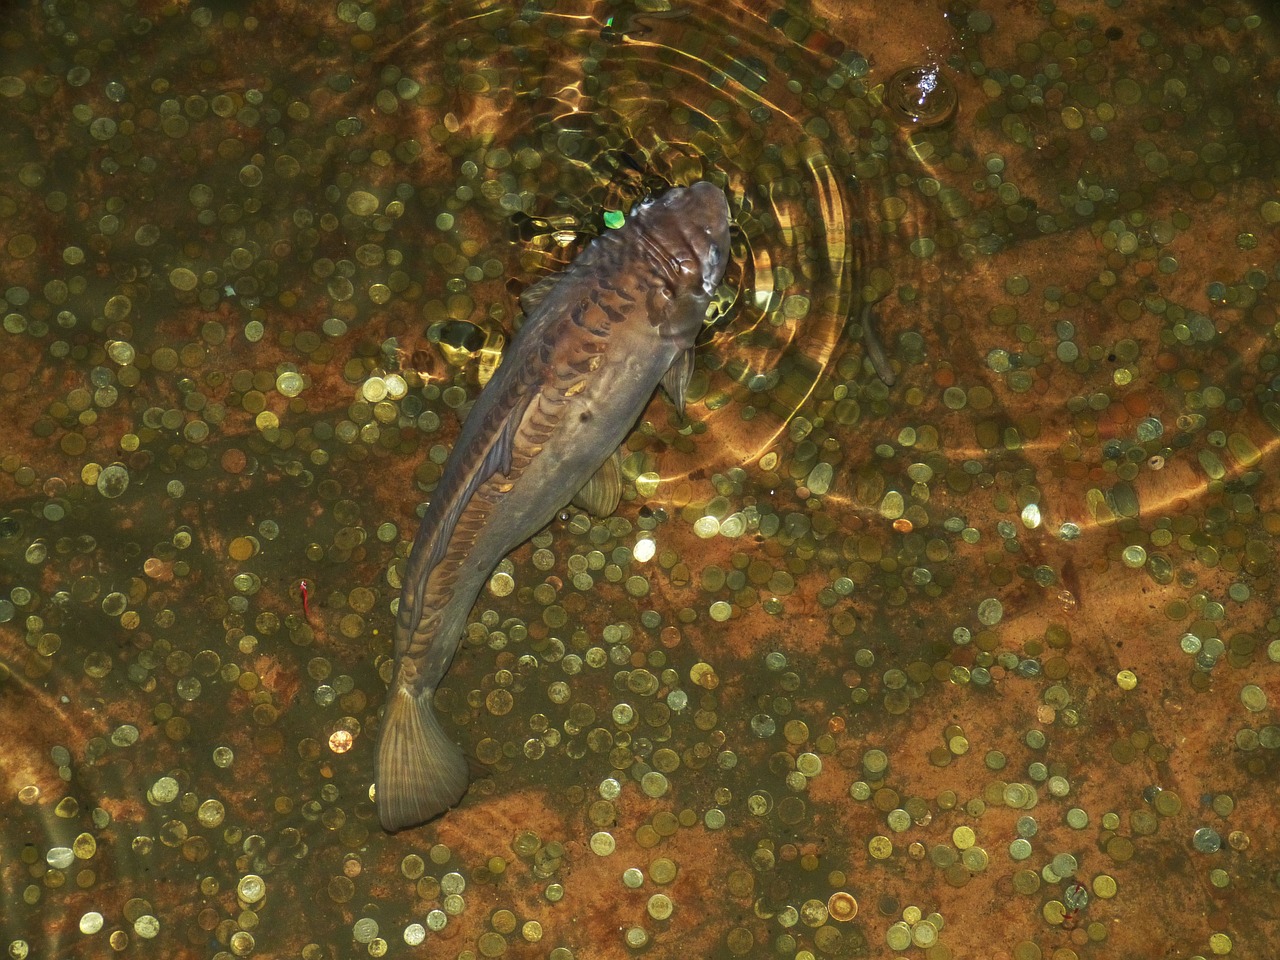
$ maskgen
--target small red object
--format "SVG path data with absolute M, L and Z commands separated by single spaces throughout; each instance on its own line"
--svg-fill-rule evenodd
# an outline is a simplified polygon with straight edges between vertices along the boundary
M 299 580 L 298 588 L 301 598 L 305 617 L 310 621 L 311 617 L 309 606 L 309 597 L 310 583 L 305 579 Z
M 1065 915 L 1063 919 L 1063 926 L 1067 929 L 1074 929 L 1077 917 L 1085 903 L 1078 903 L 1080 904 L 1071 909 Z M 1073 883 L 1067 890 L 1067 900 L 1076 899 L 1078 902 L 1080 894 L 1085 892 L 1083 886 L 1078 883 Z

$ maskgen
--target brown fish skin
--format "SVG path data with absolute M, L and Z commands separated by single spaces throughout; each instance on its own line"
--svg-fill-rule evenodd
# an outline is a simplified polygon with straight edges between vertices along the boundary
M 393 831 L 423 823 L 455 805 L 467 790 L 468 766 L 461 749 L 444 734 L 432 707 L 433 694 L 453 659 L 475 599 L 500 559 L 545 526 L 609 461 L 662 381 L 680 408 L 692 365 L 693 344 L 729 257 L 729 209 L 723 192 L 708 182 L 699 182 L 637 205 L 625 225 L 594 240 L 563 273 L 534 285 L 521 298 L 527 317 L 503 361 L 469 414 L 420 526 L 405 569 L 395 632 L 396 664 L 380 729 L 375 773 L 377 809 L 383 828 Z

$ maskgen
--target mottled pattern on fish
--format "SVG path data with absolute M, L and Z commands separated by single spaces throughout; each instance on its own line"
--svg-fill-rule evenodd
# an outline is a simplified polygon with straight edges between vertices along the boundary
M 380 732 L 376 777 L 379 817 L 388 830 L 424 822 L 456 803 L 468 785 L 467 764 L 460 749 L 443 734 L 430 704 L 434 690 L 449 667 L 477 595 L 501 558 L 548 523 L 614 454 L 661 381 L 680 405 L 691 368 L 693 343 L 728 258 L 728 206 L 721 191 L 709 183 L 698 183 L 639 205 L 625 226 L 595 239 L 563 273 L 532 286 L 521 299 L 528 316 L 498 370 L 476 402 L 458 438 L 414 542 L 404 574 L 395 638 L 396 667 Z

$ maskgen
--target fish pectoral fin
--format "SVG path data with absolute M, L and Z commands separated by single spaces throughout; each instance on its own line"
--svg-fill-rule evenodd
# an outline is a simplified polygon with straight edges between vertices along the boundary
M 384 830 L 395 831 L 424 823 L 458 803 L 469 784 L 468 765 L 461 749 L 446 736 L 434 713 L 430 691 L 416 696 L 402 686 L 393 690 L 384 712 L 378 746 L 377 768 L 375 774 L 377 811 Z
M 661 382 L 664 389 L 675 405 L 679 414 L 683 418 L 687 386 L 693 374 L 695 358 L 695 348 L 691 346 L 680 353 L 664 375 Z
M 573 498 L 571 502 L 597 517 L 605 517 L 611 515 L 616 509 L 620 500 L 622 489 L 621 452 L 616 450 L 604 462 L 583 488 Z
M 519 300 L 521 308 L 526 315 L 531 314 L 556 285 L 561 278 L 562 274 L 555 274 L 543 278 L 530 285 L 520 295 Z

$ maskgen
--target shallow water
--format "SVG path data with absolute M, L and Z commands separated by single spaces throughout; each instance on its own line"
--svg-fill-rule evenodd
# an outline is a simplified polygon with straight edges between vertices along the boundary
M 1280 637 L 1274 576 L 1280 395 L 1276 20 L 1246 4 L 1081 3 L 871 4 L 361 4 L 58 4 L 6 7 L 0 33 L 0 231 L 5 250 L 0 470 L 1 939 L 11 955 L 571 957 L 653 956 L 1262 957 L 1276 938 Z M 708 320 L 685 421 L 658 395 L 627 442 L 625 501 L 612 519 L 568 513 L 496 570 L 438 698 L 449 729 L 485 772 L 456 811 L 395 837 L 380 831 L 368 791 L 402 559 L 463 416 L 510 338 L 520 290 L 559 267 L 647 191 L 701 178 L 725 187 L 735 219 L 734 258 Z

